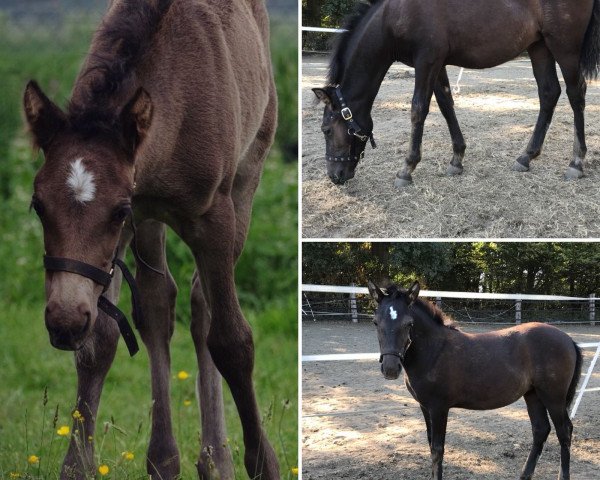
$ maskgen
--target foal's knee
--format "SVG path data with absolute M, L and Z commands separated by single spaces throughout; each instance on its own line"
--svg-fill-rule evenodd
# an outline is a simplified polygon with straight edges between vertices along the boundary
M 411 114 L 411 120 L 412 124 L 419 124 L 424 123 L 429 111 L 429 105 L 419 101 L 412 103 Z
M 551 430 L 551 428 L 549 424 L 548 424 L 541 426 L 537 426 L 533 428 L 533 434 L 534 442 L 544 443 L 547 439 Z
M 235 374 L 251 372 L 253 368 L 254 356 L 254 348 L 252 332 L 248 323 L 242 318 L 236 323 L 234 328 L 230 328 L 231 323 L 224 327 L 220 325 L 219 319 L 213 319 L 207 340 L 207 344 L 212 358 L 215 364 L 221 373 L 226 379 Z

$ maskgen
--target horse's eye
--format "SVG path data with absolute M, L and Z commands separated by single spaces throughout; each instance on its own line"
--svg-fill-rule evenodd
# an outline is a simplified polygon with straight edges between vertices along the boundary
M 40 200 L 37 197 L 33 196 L 30 205 L 30 210 L 33 209 L 40 218 L 43 216 L 44 211 L 44 207 Z
M 322 128 L 322 132 L 323 132 L 325 136 L 331 136 L 332 132 L 332 131 L 331 127 L 327 126 L 323 126 Z
M 111 220 L 115 223 L 122 223 L 131 213 L 131 206 L 128 204 L 124 204 L 126 205 L 121 205 L 116 208 L 113 212 Z

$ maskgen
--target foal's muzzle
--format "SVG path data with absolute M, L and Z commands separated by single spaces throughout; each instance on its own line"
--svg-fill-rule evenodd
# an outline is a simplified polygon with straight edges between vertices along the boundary
M 355 173 L 356 163 L 345 162 L 341 162 L 327 161 L 327 173 L 330 179 L 334 184 L 339 185 L 343 185 L 347 181 L 355 177 Z
M 92 314 L 91 309 L 84 303 L 79 304 L 77 307 L 68 312 L 57 302 L 52 300 L 47 303 L 45 314 L 45 324 L 49 334 L 49 338 L 53 347 L 63 350 L 78 350 L 83 344 L 90 330 Z
M 392 352 L 388 353 L 382 353 L 380 357 L 381 371 L 385 379 L 390 380 L 396 380 L 399 376 L 402 368 L 402 364 L 403 358 L 396 352 Z

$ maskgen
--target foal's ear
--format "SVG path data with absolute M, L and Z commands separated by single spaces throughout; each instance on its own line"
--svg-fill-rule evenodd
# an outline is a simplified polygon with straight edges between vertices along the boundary
M 411 286 L 408 291 L 408 294 L 410 301 L 411 304 L 417 300 L 420 290 L 420 285 L 418 281 L 415 281 Z
M 386 296 L 379 287 L 369 280 L 368 283 L 368 289 L 370 294 L 375 301 L 379 303 L 382 299 Z
M 326 89 L 320 88 L 313 88 L 312 90 L 315 94 L 319 101 L 321 101 L 325 104 L 327 105 L 332 103 L 330 96 Z
M 32 134 L 35 146 L 44 150 L 47 149 L 55 136 L 66 125 L 66 117 L 62 110 L 51 101 L 42 91 L 37 82 L 31 80 L 27 85 L 24 94 L 23 105 L 27 123 Z
M 123 133 L 127 148 L 134 154 L 139 146 L 145 138 L 150 128 L 153 114 L 153 107 L 151 99 L 149 95 L 143 88 L 139 88 L 128 103 L 124 106 L 120 114 L 123 127 Z

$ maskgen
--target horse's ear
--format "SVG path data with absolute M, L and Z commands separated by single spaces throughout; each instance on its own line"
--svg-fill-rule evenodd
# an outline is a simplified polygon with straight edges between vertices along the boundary
M 408 294 L 410 301 L 411 304 L 417 300 L 420 290 L 420 285 L 418 281 L 415 281 L 411 286 L 408 291 Z
M 27 85 L 24 94 L 23 105 L 27 123 L 32 134 L 35 146 L 44 150 L 48 148 L 53 139 L 60 130 L 63 129 L 66 123 L 66 117 L 62 110 L 51 101 L 42 91 L 37 82 L 31 80 Z
M 379 303 L 382 299 L 386 296 L 381 289 L 372 282 L 369 279 L 368 284 L 368 289 L 370 294 L 375 301 Z
M 332 103 L 330 96 L 326 89 L 320 88 L 313 88 L 312 90 L 315 94 L 319 101 L 321 101 L 325 104 L 327 105 Z
M 144 140 L 150 128 L 153 115 L 153 107 L 151 99 L 148 93 L 143 88 L 139 88 L 127 104 L 123 108 L 121 112 L 121 120 L 123 127 L 123 133 L 126 145 L 133 155 L 137 148 Z

